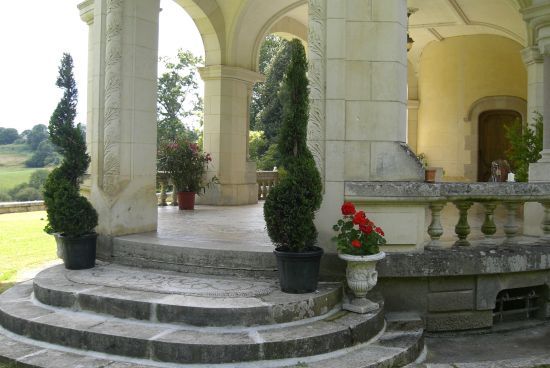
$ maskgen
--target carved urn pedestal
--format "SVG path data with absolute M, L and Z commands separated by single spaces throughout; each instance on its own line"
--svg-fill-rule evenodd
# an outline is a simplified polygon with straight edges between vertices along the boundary
M 376 270 L 376 262 L 384 258 L 386 253 L 380 252 L 376 254 L 367 256 L 358 256 L 346 254 L 338 254 L 339 257 L 347 262 L 346 275 L 348 286 L 355 296 L 350 302 L 342 304 L 343 309 L 357 313 L 365 314 L 373 311 L 379 308 L 379 304 L 372 301 L 366 298 L 367 293 L 376 285 L 378 274 Z

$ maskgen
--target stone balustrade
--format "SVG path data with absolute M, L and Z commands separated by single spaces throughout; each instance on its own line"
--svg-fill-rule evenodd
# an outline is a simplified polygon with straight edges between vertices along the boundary
M 440 239 L 444 232 L 441 222 L 441 211 L 447 203 L 451 203 L 456 207 L 458 214 L 458 220 L 455 227 L 456 240 L 453 246 L 468 246 L 472 243 L 468 240 L 471 230 L 468 220 L 468 211 L 474 203 L 482 204 L 484 211 L 484 219 L 481 228 L 483 244 L 494 245 L 498 242 L 508 245 L 516 244 L 520 235 L 520 226 L 518 226 L 518 208 L 526 202 L 538 202 L 543 206 L 544 210 L 541 226 L 543 234 L 537 241 L 544 244 L 550 242 L 550 183 L 442 183 L 402 182 L 347 182 L 345 190 L 347 200 L 362 204 L 421 205 L 428 207 L 431 213 L 431 220 L 426 230 L 430 238 L 425 248 L 438 248 L 442 246 Z M 505 237 L 501 242 L 494 238 L 497 229 L 494 219 L 494 213 L 497 206 L 503 206 L 506 211 L 506 223 L 502 226 Z
M 277 184 L 278 178 L 278 171 L 257 171 L 258 196 L 258 200 L 265 200 L 271 189 Z
M 265 200 L 271 189 L 277 184 L 278 178 L 278 171 L 257 171 L 258 196 L 258 200 Z M 160 191 L 158 195 L 159 199 L 159 206 L 166 206 L 168 197 L 170 194 L 172 198 L 171 202 L 173 205 L 177 205 L 177 196 L 173 193 L 168 193 L 168 188 L 171 183 L 169 176 L 163 172 L 157 172 L 157 179 L 160 189 Z

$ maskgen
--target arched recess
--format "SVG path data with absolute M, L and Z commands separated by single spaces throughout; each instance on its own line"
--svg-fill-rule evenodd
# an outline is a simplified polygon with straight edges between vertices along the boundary
M 469 135 L 465 135 L 465 148 L 470 151 L 470 163 L 464 165 L 464 169 L 465 177 L 473 181 L 477 179 L 478 165 L 479 143 L 479 118 L 482 113 L 486 111 L 497 110 L 510 110 L 518 112 L 521 116 L 522 122 L 526 123 L 527 113 L 527 101 L 521 98 L 513 96 L 488 96 L 477 100 L 471 105 L 465 118 L 464 119 L 465 123 L 469 123 L 471 127 Z
M 301 6 L 307 6 L 307 0 L 280 0 L 268 2 L 262 2 L 255 0 L 248 0 L 243 2 L 241 8 L 238 13 L 239 15 L 235 20 L 228 35 L 228 52 L 227 59 L 229 64 L 252 70 L 257 70 L 258 64 L 258 54 L 260 46 L 265 36 L 270 33 L 273 25 L 283 18 L 289 13 Z M 286 33 L 293 33 L 289 28 Z
M 190 15 L 201 35 L 205 50 L 205 65 L 219 65 L 223 63 L 225 56 L 225 48 L 222 46 L 225 45 L 225 21 L 221 10 L 215 0 L 173 0 L 179 5 Z

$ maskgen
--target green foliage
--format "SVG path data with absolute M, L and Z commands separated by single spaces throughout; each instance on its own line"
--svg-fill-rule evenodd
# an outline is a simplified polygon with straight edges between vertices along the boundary
M 22 133 L 22 136 L 26 137 L 26 141 L 33 151 L 37 149 L 40 143 L 48 138 L 48 128 L 43 124 L 38 124 L 33 127 L 30 131 L 26 131 Z
M 507 152 L 507 157 L 515 174 L 516 181 L 523 182 L 528 181 L 528 176 L 529 164 L 537 162 L 541 157 L 541 153 L 543 146 L 543 118 L 541 114 L 537 112 L 533 126 L 523 125 L 521 121 L 517 120 L 509 127 L 505 126 L 505 134 L 510 143 L 510 148 Z
M 264 205 L 264 215 L 266 222 L 268 234 L 274 244 L 281 249 L 298 252 L 311 248 L 317 242 L 317 231 L 314 224 L 315 211 L 319 209 L 322 198 L 322 183 L 312 155 L 307 146 L 306 138 L 308 118 L 308 81 L 306 76 L 307 64 L 303 45 L 296 39 L 290 42 L 291 61 L 285 75 L 280 95 L 283 108 L 283 123 L 279 138 L 278 149 L 281 156 L 281 161 L 287 173 L 281 179 L 278 185 L 273 188 L 268 196 Z
M 268 148 L 268 144 L 265 138 L 265 135 L 263 131 L 249 131 L 249 153 L 250 159 L 255 160 L 253 161 L 258 161 L 261 156 L 265 153 Z
M 352 202 L 345 202 L 341 208 L 343 217 L 333 226 L 333 230 L 339 232 L 335 239 L 337 244 L 337 248 L 340 253 L 362 256 L 371 255 L 375 254 L 379 252 L 379 246 L 386 244 L 383 230 L 375 225 L 373 221 L 367 218 L 364 211 L 356 211 Z
M 33 201 L 40 200 L 42 199 L 42 195 L 40 191 L 35 188 L 28 186 L 15 193 L 13 197 L 15 201 Z
M 30 177 L 29 182 L 29 186 L 30 186 L 40 191 L 44 189 L 43 188 L 49 174 L 49 171 L 45 169 L 41 169 L 33 172 Z
M 218 181 L 215 177 L 209 182 L 205 181 L 205 177 L 208 166 L 208 163 L 212 161 L 210 154 L 201 152 L 199 145 L 191 141 L 186 136 L 180 136 L 170 142 L 161 142 L 159 145 L 159 151 L 157 157 L 157 164 L 158 170 L 168 173 L 178 191 L 185 192 L 193 192 L 200 194 L 212 183 Z
M 269 129 L 266 134 L 269 138 L 270 143 L 276 142 L 277 127 L 280 127 L 281 109 L 277 94 L 284 74 L 284 71 L 288 65 L 290 56 L 288 50 L 288 41 L 275 35 L 267 35 L 260 48 L 259 55 L 259 72 L 266 76 L 266 82 L 256 84 L 253 89 L 250 107 L 250 130 L 260 130 Z M 268 122 L 273 122 L 273 119 L 278 119 L 275 123 L 275 127 L 267 126 Z M 271 112 L 264 111 L 268 105 Z M 261 116 L 263 114 L 263 124 Z
M 266 82 L 258 87 L 259 91 L 258 104 L 259 110 L 255 120 L 254 128 L 257 130 L 263 130 L 267 140 L 271 143 L 277 142 L 277 137 L 282 124 L 283 116 L 283 108 L 281 98 L 279 92 L 285 71 L 288 67 L 290 60 L 290 47 L 288 41 L 281 40 L 279 50 L 267 68 L 266 73 Z
M 281 156 L 278 149 L 278 144 L 275 143 L 270 145 L 267 150 L 257 161 L 257 169 L 262 170 L 271 171 L 275 167 L 280 168 Z
M 60 155 L 55 151 L 55 148 L 49 139 L 44 139 L 38 146 L 32 157 L 25 162 L 26 167 L 36 168 L 48 166 L 52 166 L 56 165 L 60 163 L 61 159 Z
M 13 200 L 11 195 L 6 191 L 2 190 L 0 190 L 0 202 L 9 202 Z
M 198 93 L 198 66 L 203 63 L 202 58 L 194 56 L 191 52 L 179 49 L 176 61 L 173 61 L 169 58 L 160 58 L 167 70 L 158 78 L 157 123 L 157 136 L 158 142 L 167 141 L 171 140 L 178 136 L 184 135 L 191 140 L 196 141 L 198 137 L 197 133 L 184 125 L 182 121 L 193 119 L 202 124 L 202 114 L 203 106 L 202 99 Z
M 19 138 L 19 135 L 17 130 L 13 128 L 6 128 L 0 127 L 0 145 L 12 144 L 13 143 Z
M 97 213 L 87 199 L 80 195 L 79 179 L 85 172 L 91 159 L 86 152 L 85 138 L 80 125 L 75 126 L 74 121 L 76 114 L 77 90 L 73 75 L 73 66 L 72 57 L 68 54 L 64 54 L 59 69 L 59 74 L 56 85 L 64 91 L 63 96 L 51 116 L 48 129 L 51 141 L 64 158 L 60 166 L 54 169 L 49 175 L 44 186 L 44 198 L 48 216 L 48 224 L 44 231 L 51 233 L 59 233 L 72 237 L 83 235 L 92 232 L 97 224 Z

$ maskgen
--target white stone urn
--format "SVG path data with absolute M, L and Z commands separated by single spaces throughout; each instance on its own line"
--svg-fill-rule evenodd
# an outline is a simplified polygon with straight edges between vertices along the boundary
M 378 276 L 376 269 L 376 262 L 385 258 L 385 252 L 380 252 L 373 255 L 363 256 L 352 255 L 339 253 L 338 256 L 347 262 L 346 275 L 348 285 L 355 297 L 351 302 L 343 303 L 343 309 L 362 314 L 371 312 L 379 308 L 378 303 L 372 302 L 366 298 L 367 293 L 376 285 Z

